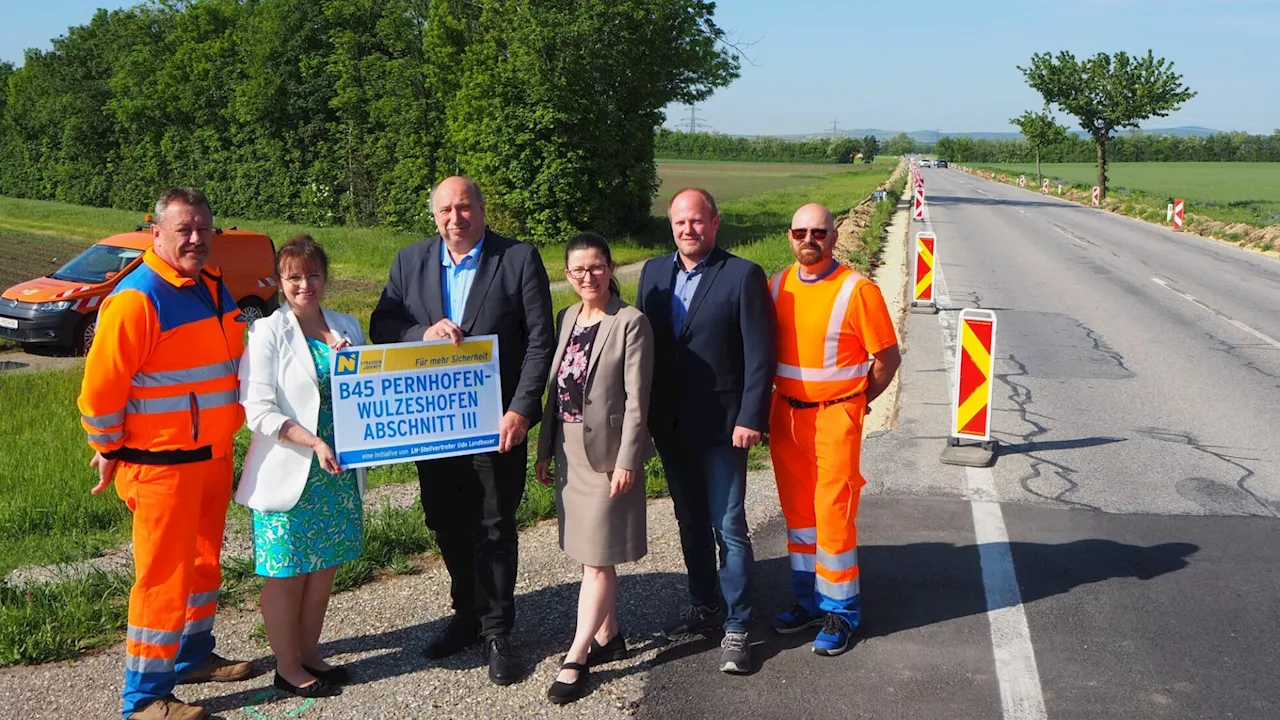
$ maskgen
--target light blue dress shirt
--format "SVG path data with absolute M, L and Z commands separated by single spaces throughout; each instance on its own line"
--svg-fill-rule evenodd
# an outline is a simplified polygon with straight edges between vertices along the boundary
M 441 241 L 442 282 L 443 306 L 448 318 L 456 324 L 461 324 L 465 306 L 478 268 L 478 263 L 484 240 L 483 236 L 474 248 L 463 257 L 460 262 L 455 263 L 446 245 Z
M 676 269 L 671 308 L 672 329 L 675 336 L 679 336 L 685 319 L 701 278 L 705 269 L 705 258 L 696 264 L 694 268 L 690 270 L 686 269 L 678 251 L 674 256 L 674 261 Z

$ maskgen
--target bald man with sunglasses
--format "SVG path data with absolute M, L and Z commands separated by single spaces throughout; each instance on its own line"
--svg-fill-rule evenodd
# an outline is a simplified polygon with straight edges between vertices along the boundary
M 795 212 L 789 232 L 796 264 L 774 276 L 770 284 L 777 321 L 778 364 L 770 420 L 770 449 L 787 532 L 795 607 L 773 618 L 774 630 L 788 635 L 819 627 L 811 647 L 817 655 L 832 656 L 845 652 L 860 621 L 860 587 L 855 522 L 863 480 L 860 471 L 862 425 L 868 404 L 885 390 L 902 362 L 891 317 L 877 285 L 839 262 L 832 256 L 837 236 L 832 215 L 823 205 L 808 204 Z

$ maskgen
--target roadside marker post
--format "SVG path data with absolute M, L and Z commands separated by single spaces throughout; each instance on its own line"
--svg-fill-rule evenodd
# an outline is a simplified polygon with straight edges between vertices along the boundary
M 1174 206 L 1172 202 L 1167 205 L 1166 222 L 1172 224 L 1173 215 L 1174 211 Z
M 1184 226 L 1185 203 L 1183 199 L 1177 198 L 1174 203 L 1173 220 L 1173 230 L 1182 230 Z
M 1093 207 L 1100 207 L 1100 187 L 1095 185 L 1092 189 L 1092 193 L 1091 198 Z
M 994 355 L 997 322 L 995 313 L 987 309 L 965 308 L 960 312 L 956 348 L 956 375 L 951 400 L 952 424 L 947 443 L 939 459 L 945 464 L 987 468 L 994 463 L 998 449 L 998 442 L 991 437 L 992 398 L 994 385 Z
M 938 312 L 934 291 L 934 270 L 937 260 L 936 234 L 932 232 L 918 232 L 916 236 L 915 257 L 912 279 L 913 295 L 909 307 L 909 312 L 917 314 L 934 314 Z
M 1045 178 L 1042 182 L 1041 190 L 1042 194 L 1049 194 L 1049 180 Z
M 914 208 L 913 219 L 923 221 L 924 219 L 925 195 L 923 184 L 918 184 L 915 189 L 914 200 Z

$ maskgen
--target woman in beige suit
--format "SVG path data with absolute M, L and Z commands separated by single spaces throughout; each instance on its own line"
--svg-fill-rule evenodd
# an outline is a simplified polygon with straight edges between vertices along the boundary
M 608 245 L 602 237 L 587 232 L 571 239 L 566 248 L 566 278 L 582 301 L 560 312 L 559 340 L 551 371 L 535 469 L 540 483 L 555 483 L 561 548 L 584 566 L 575 637 L 558 676 L 547 696 L 559 705 L 584 697 L 590 665 L 622 658 L 627 650 L 616 620 L 617 577 L 614 565 L 637 560 L 647 553 L 644 463 L 652 453 L 647 417 L 653 359 L 653 336 L 647 317 L 621 300 Z M 554 478 L 549 468 L 554 457 Z

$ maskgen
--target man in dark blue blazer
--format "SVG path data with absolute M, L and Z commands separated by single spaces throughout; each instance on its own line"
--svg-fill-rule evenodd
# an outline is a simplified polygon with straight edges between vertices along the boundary
M 677 252 L 649 260 L 642 269 L 636 306 L 649 318 L 655 337 L 655 362 L 649 420 L 651 433 L 664 467 L 679 526 L 691 600 L 678 621 L 665 631 L 670 636 L 705 631 L 721 610 L 719 596 L 724 595 L 724 613 L 721 670 L 732 674 L 751 671 L 747 634 L 751 567 L 754 560 L 745 517 L 747 450 L 761 441 L 767 427 L 775 368 L 774 315 L 766 277 L 761 267 L 715 246 L 720 219 L 714 198 L 705 190 L 690 187 L 675 194 L 668 209 Z M 717 543 L 721 561 L 717 569 Z
M 498 451 L 417 462 L 421 496 L 426 524 L 433 530 L 450 576 L 454 615 L 445 629 L 425 649 L 432 660 L 452 655 L 483 639 L 483 649 L 493 683 L 504 685 L 518 681 L 525 671 L 509 645 L 515 617 L 514 599 L 518 556 L 516 513 L 525 488 L 528 430 L 541 419 L 543 393 L 556 343 L 548 274 L 535 248 L 486 229 L 483 196 L 473 180 L 451 176 L 433 190 L 433 211 L 440 235 L 402 249 L 391 267 L 388 282 L 370 319 L 370 337 L 374 343 L 449 340 L 456 345 L 467 336 L 497 334 L 504 414 L 500 422 Z

